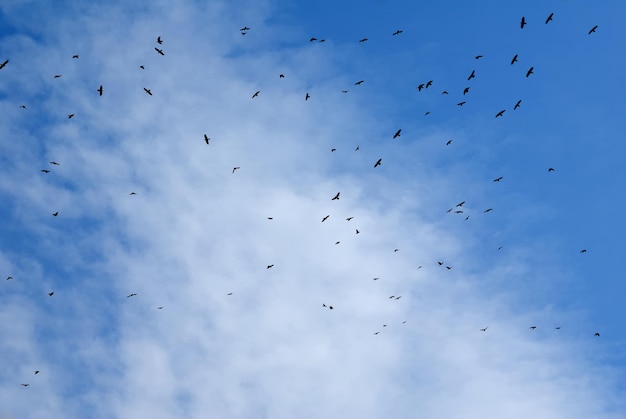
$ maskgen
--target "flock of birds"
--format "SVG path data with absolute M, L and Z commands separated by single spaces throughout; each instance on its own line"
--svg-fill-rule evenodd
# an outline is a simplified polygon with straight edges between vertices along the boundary
M 449 213 L 464 214 L 463 207 L 466 201 L 462 201 L 446 211 Z M 161 56 L 166 56 L 162 46 L 164 40 L 159 36 L 156 40 L 158 46 L 154 47 L 155 52 Z M 429 80 L 424 83 L 420 83 L 417 87 L 418 93 L 433 86 L 434 80 Z M 442 261 L 436 261 L 437 265 L 451 271 L 452 267 Z M 525 74 L 526 79 L 534 74 L 534 66 L 530 66 Z M 241 35 L 247 35 L 252 28 L 245 26 L 240 29 Z M 391 137 L 395 139 L 400 138 L 403 129 L 398 129 Z M 336 309 L 333 305 L 323 302 L 321 307 L 331 310 Z M 476 70 L 472 70 L 467 78 L 468 82 L 476 77 Z M 468 86 L 463 89 L 462 96 L 469 95 L 472 86 Z M 102 97 L 105 92 L 101 84 L 95 91 Z M 496 118 L 502 118 L 507 109 L 503 109 L 495 114 Z M 382 158 L 378 158 L 372 166 L 377 169 L 382 163 Z M 509 63 L 513 65 L 519 61 L 519 56 L 515 54 Z M 206 145 L 210 145 L 211 138 L 205 133 L 203 139 Z M 521 17 L 520 28 L 524 29 L 527 24 L 525 17 Z M 521 106 L 522 100 L 520 99 L 513 105 L 513 110 L 517 110 Z M 339 200 L 342 193 L 338 192 L 331 197 L 331 201 Z M 311 37 L 308 42 L 325 42 L 325 39 L 319 39 L 315 37 Z M 153 96 L 152 90 L 144 86 L 143 90 L 148 96 Z M 0 64 L 0 70 L 4 69 L 9 63 L 8 58 Z M 594 25 L 588 32 L 589 36 L 597 31 L 598 25 Z M 261 90 L 256 90 L 250 98 L 255 99 L 260 96 Z M 544 24 L 550 23 L 554 17 L 554 13 L 550 13 Z M 387 298 L 397 301 L 401 299 L 401 295 L 392 295 Z M 397 29 L 391 36 L 398 36 L 404 32 Z M 305 92 L 305 101 L 311 99 L 310 92 Z M 43 174 L 51 173 L 51 169 L 40 169 Z M 321 222 L 325 222 L 329 219 L 330 214 L 323 216 Z M 503 176 L 499 176 L 492 181 L 499 182 L 503 181 Z M 466 105 L 466 100 L 456 103 L 459 107 Z M 55 161 L 49 161 L 50 165 L 57 166 L 61 164 Z M 138 294 L 133 292 L 125 296 L 129 298 L 134 297 Z M 362 43 L 367 42 L 369 38 L 362 38 L 357 42 Z M 360 80 L 354 83 L 357 87 L 366 81 Z M 239 165 L 232 168 L 233 174 L 240 169 Z M 494 208 L 486 208 L 483 213 L 490 213 Z M 50 214 L 55 217 L 59 216 L 59 211 L 55 211 Z M 72 113 L 67 115 L 67 119 L 71 119 L 76 115 Z M 481 332 L 487 332 L 487 327 L 477 329 Z M 267 264 L 266 269 L 274 268 L 274 264 Z M 47 296 L 54 297 L 54 291 L 49 291 Z M 475 59 L 480 60 L 484 55 L 475 55 Z M 450 93 L 444 89 L 441 94 L 446 96 Z M 6 281 L 13 280 L 13 275 L 8 275 Z M 56 73 L 53 78 L 57 79 L 63 76 Z M 532 330 L 537 329 L 537 325 L 533 325 L 528 328 Z M 30 383 L 20 383 L 24 387 L 28 387 Z M 555 172 L 554 168 L 550 167 L 547 172 Z M 355 234 L 360 234 L 359 228 L 355 228 Z M 382 331 L 378 330 L 372 334 L 379 335 Z M 80 55 L 73 55 L 72 59 L 78 59 Z M 588 249 L 582 249 L 579 253 L 586 253 Z M 35 370 L 33 375 L 38 375 L 41 371 Z M 165 306 L 159 306 L 155 309 L 162 310 Z M 279 78 L 285 78 L 285 74 L 279 74 Z M 449 139 L 445 145 L 449 145 L 453 142 Z M 350 221 L 355 217 L 347 217 L 346 221 Z M 561 326 L 556 326 L 553 330 L 560 330 Z M 599 337 L 601 333 L 595 332 L 594 336 Z M 26 105 L 19 105 L 23 109 L 27 109 Z M 139 69 L 146 70 L 142 64 Z M 360 147 L 356 146 L 355 151 L 359 151 Z M 380 277 L 373 277 L 374 282 Z M 234 292 L 230 292 L 226 295 L 231 296 Z M 342 90 L 343 93 L 348 93 L 348 90 Z M 268 220 L 273 220 L 273 217 L 267 217 Z M 137 195 L 134 191 L 129 195 Z M 469 214 L 464 219 L 469 220 Z M 388 327 L 386 323 L 381 327 Z M 398 252 L 397 247 L 393 252 Z M 429 111 L 424 115 L 430 115 Z M 341 244 L 337 240 L 335 244 Z M 332 152 L 336 151 L 333 147 Z M 418 269 L 423 268 L 419 265 Z M 406 323 L 405 319 L 402 324 Z

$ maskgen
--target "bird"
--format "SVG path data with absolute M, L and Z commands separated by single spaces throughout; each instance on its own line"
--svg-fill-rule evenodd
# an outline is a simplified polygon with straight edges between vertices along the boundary
M 75 114 L 71 113 L 73 114 L 68 114 L 68 119 L 72 119 L 70 118 L 74 117 Z
M 586 249 L 582 249 L 581 251 L 580 249 L 580 253 L 585 253 L 588 251 Z
M 279 78 L 284 78 L 285 77 L 284 74 L 279 74 Z
M 331 152 L 335 152 L 336 150 L 336 148 L 332 148 L 331 151 Z
M 145 70 L 145 67 L 142 65 L 141 65 L 138 67 Z
M 233 173 L 235 173 L 236 169 L 237 170 L 241 168 L 237 166 L 238 167 L 233 167 L 232 172 Z
M 555 327 L 555 330 L 560 330 L 561 328 L 562 327 L 559 326 Z
M 2 63 L 0 65 L 0 69 L 3 69 L 9 62 L 8 58 L 7 60 L 6 60 Z
M 74 59 L 78 59 L 79 57 L 79 55 L 73 55 L 72 58 Z
M 253 94 L 252 98 L 254 98 L 258 96 L 260 92 L 261 91 L 257 91 Z
M 100 87 L 96 90 L 98 91 L 100 96 L 102 96 L 103 92 L 103 87 L 101 84 Z
M 355 234 L 359 234 L 360 233 L 358 229 L 357 228 Z
M 46 169 L 41 169 L 41 172 L 48 173 L 51 171 Z
M 58 217 L 59 212 L 57 211 L 58 212 L 54 212 L 52 215 L 56 217 L 57 215 Z
M 400 250 L 396 248 L 395 250 L 394 248 L 394 252 L 398 252 Z
M 549 169 L 548 167 L 548 172 L 553 172 L 556 170 L 554 168 L 550 167 Z
M 378 277 L 374 277 L 373 280 L 375 281 L 381 279 Z
M 340 192 L 336 192 L 338 193 L 330 200 L 339 200 Z
M 395 36 L 398 35 L 404 31 L 400 30 L 397 30 L 391 35 Z
M 426 112 L 425 112 L 424 116 L 426 116 L 430 114 L 432 112 L 428 111 Z
M 462 207 L 465 203 L 467 201 L 464 201 L 460 202 L 460 203 L 455 206 L 457 207 Z
M 550 14 L 547 18 L 545 22 L 545 24 L 547 24 L 554 19 L 553 18 L 554 13 L 550 13 Z
M 8 276 L 6 279 L 7 281 L 13 279 L 13 277 L 12 276 Z
M 464 212 L 462 210 L 458 210 L 454 212 L 457 214 L 460 214 Z
M 483 55 L 478 55 L 474 57 L 474 58 L 478 60 L 479 59 L 483 57 Z
M 364 81 L 365 80 L 360 80 L 356 82 L 355 81 L 354 85 L 359 85 L 363 83 Z
M 520 26 L 523 30 L 524 27 L 527 23 L 524 17 L 521 18 Z
M 164 306 L 161 306 L 157 307 L 157 309 L 161 310 L 165 307 Z
M 59 78 L 63 75 L 54 75 L 54 78 Z
M 27 387 L 30 385 L 26 383 L 27 384 L 21 384 L 22 386 Z
M 398 129 L 394 135 L 393 138 L 394 139 L 400 136 L 401 134 L 401 129 Z
M 53 290 L 52 292 L 49 292 L 48 294 L 49 296 L 53 296 L 54 294 Z
M 229 293 L 227 293 L 227 295 L 231 295 L 234 293 L 231 292 Z
M 530 326 L 531 331 L 532 330 L 534 330 L 538 327 L 534 326 Z
M 446 145 L 450 145 L 451 144 L 453 140 L 451 139 L 447 141 Z
M 377 335 L 381 332 L 374 332 L 374 335 Z
M 325 215 L 327 216 L 324 216 L 321 222 L 325 222 L 329 217 L 329 215 Z
M 473 78 L 475 78 L 475 70 L 472 70 L 472 71 L 467 80 L 469 81 L 470 80 Z
M 487 213 L 492 211 L 493 209 L 494 208 L 489 208 L 485 210 L 484 213 Z
M 342 90 L 342 93 L 348 93 L 348 90 Z
M 358 144 L 357 147 L 356 146 L 355 151 L 359 151 L 360 147 Z
M 433 84 L 433 80 L 430 80 L 426 83 L 425 88 L 428 88 Z
M 353 219 L 355 217 L 350 217 L 346 218 L 347 221 L 349 221 Z
M 471 87 L 466 87 L 463 92 L 463 95 L 465 95 L 469 92 L 470 88 Z
M 457 102 L 457 106 L 462 106 L 467 102 L 463 101 L 458 103 Z
M 132 293 L 128 295 L 127 294 L 127 298 L 129 298 L 138 295 L 136 293 Z
M 442 266 L 443 264 L 443 262 L 439 261 L 437 262 L 439 266 Z
M 449 94 L 447 90 L 446 92 L 445 89 L 442 93 L 442 95 L 446 94 L 445 95 Z
M 39 370 L 35 370 L 34 373 L 36 376 L 40 371 Z
M 320 43 L 324 43 L 325 41 L 325 39 L 323 39 L 319 40 Z
M 487 332 L 485 331 L 489 328 L 487 327 L 480 329 L 480 331 L 485 332 Z
M 160 49 L 155 47 L 154 49 L 161 55 L 164 55 L 164 52 Z
M 518 61 L 518 54 L 514 55 L 514 56 L 511 61 L 511 65 L 512 65 L 516 62 Z
M 504 178 L 501 176 L 493 180 L 493 182 L 499 182 Z
M 26 106 L 24 105 L 20 105 L 20 108 L 25 109 L 26 109 Z
M 335 242 L 335 246 L 336 245 L 340 244 L 340 241 L 336 241 L 338 242 Z
M 53 165 L 59 165 L 59 163 L 55 161 L 50 161 L 49 163 Z
M 527 71 L 526 75 L 527 79 L 531 74 L 533 74 L 534 67 L 529 67 L 531 68 Z
M 145 88 L 143 88 L 146 93 L 151 96 L 152 96 L 151 90 L 148 89 L 144 87 Z
M 600 337 L 600 333 L 598 332 L 597 332 L 593 335 L 599 337 Z
M 273 264 L 269 265 L 267 265 L 266 269 L 269 269 L 273 267 L 275 265 Z
M 309 93 L 307 92 L 305 96 L 305 101 L 307 101 L 310 97 Z
M 158 44 L 162 44 L 163 42 L 160 36 L 157 37 L 157 42 Z
M 131 193 L 128 194 L 130 195 L 136 195 L 136 193 L 135 192 L 131 192 Z
M 589 35 L 596 32 L 596 30 L 598 27 L 598 25 L 595 25 L 594 27 L 590 29 L 588 33 Z
M 419 90 L 417 91 L 421 91 L 424 87 L 425 89 L 425 84 L 421 83 L 423 84 L 418 85 L 417 89 Z
M 209 145 L 210 139 L 205 133 L 204 135 L 204 140 L 207 145 Z
M 242 31 L 246 31 L 250 30 L 250 28 L 246 26 L 244 26 L 244 27 L 239 30 Z
M 382 159 L 383 158 L 379 158 L 376 162 L 374 166 L 374 168 L 375 168 L 381 165 Z
M 268 220 L 273 220 L 273 217 L 267 217 Z
M 496 114 L 496 118 L 501 117 L 502 117 L 505 111 L 506 110 L 502 110 L 500 111 Z
M 519 108 L 521 104 L 522 100 L 518 100 L 516 104 L 515 104 L 513 109 L 515 110 Z
M 363 43 L 367 41 L 369 39 L 367 38 L 362 38 L 362 39 L 358 41 L 361 43 Z

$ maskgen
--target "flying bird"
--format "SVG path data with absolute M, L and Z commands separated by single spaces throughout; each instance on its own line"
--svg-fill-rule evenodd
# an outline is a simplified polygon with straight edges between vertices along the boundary
M 480 329 L 480 331 L 485 332 L 487 332 L 485 331 L 489 328 L 487 327 Z
M 68 119 L 72 119 L 70 118 L 74 117 L 75 114 L 68 114 Z
M 358 229 L 354 229 L 356 230 L 355 233 L 355 234 L 359 234 L 360 233 Z
M 145 67 L 142 65 L 141 65 L 138 67 L 145 70 Z
M 507 110 L 502 110 L 498 112 L 495 117 L 498 118 L 498 117 L 502 117 L 504 113 Z
M 323 218 L 321 222 L 325 222 L 329 217 L 329 215 L 328 215 L 324 217 Z
M 269 265 L 267 265 L 266 269 L 269 269 L 273 267 L 275 265 L 273 264 Z
M 239 30 L 242 31 L 246 31 L 250 30 L 250 28 L 246 26 L 244 26 L 244 27 Z
M 524 27 L 527 23 L 524 17 L 521 18 L 520 26 L 523 30 Z
M 136 193 L 135 192 L 132 192 L 128 194 L 130 195 L 133 196 L 131 195 L 136 195 Z
M 57 215 L 58 217 L 59 212 L 58 211 L 52 214 L 52 215 L 56 217 Z
M 383 158 L 381 158 L 377 160 L 374 166 L 374 168 L 375 168 L 381 165 L 382 159 Z
M 548 172 L 553 172 L 556 170 L 554 168 L 550 167 L 549 169 L 548 167 Z
M 462 207 L 466 201 L 464 201 L 460 202 L 460 203 L 455 206 L 457 207 Z
M 100 87 L 96 90 L 99 92 L 99 96 L 102 96 L 103 92 L 103 87 L 101 84 Z
M 129 298 L 138 295 L 136 293 L 132 293 L 128 295 L 127 294 L 127 298 Z
M 598 27 L 598 25 L 595 25 L 594 27 L 590 29 L 588 33 L 589 35 L 596 32 L 596 30 Z
M 63 75 L 54 75 L 54 78 L 59 78 Z
M 421 91 L 424 87 L 425 89 L 425 84 L 421 83 L 423 84 L 418 85 L 417 89 L 419 90 L 417 91 Z
M 553 18 L 554 13 L 550 13 L 550 14 L 547 18 L 545 22 L 545 24 L 547 24 L 554 19 Z
M 240 169 L 240 167 L 233 167 L 232 172 L 233 173 L 235 173 L 236 170 Z
M 253 95 L 252 98 L 255 98 L 259 95 L 260 91 L 256 91 Z
M 366 42 L 368 39 L 369 38 L 362 38 L 362 39 L 358 41 L 361 43 Z
M 513 109 L 515 110 L 519 108 L 521 104 L 522 100 L 518 100 L 516 104 L 515 104 Z
M 55 161 L 50 161 L 49 163 L 53 165 L 58 165 L 60 164 Z
M 79 55 L 73 55 L 72 58 L 74 59 L 78 59 L 79 57 Z
M 27 387 L 30 385 L 26 383 L 27 384 L 21 384 L 22 386 Z
M 593 335 L 599 337 L 600 337 L 600 333 L 598 332 L 597 332 Z
M 335 246 L 336 245 L 340 244 L 340 241 L 336 241 L 338 242 L 335 242 Z
M 330 200 L 339 200 L 340 192 L 336 192 L 338 193 Z
M 430 80 L 426 83 L 425 88 L 428 88 L 433 84 L 433 80 Z
M 442 93 L 442 95 L 447 94 L 445 95 L 450 94 L 448 92 L 444 90 Z
M 394 134 L 393 139 L 394 139 L 400 136 L 401 134 L 401 129 L 398 129 L 396 133 Z
M 164 52 L 160 49 L 155 47 L 154 49 L 161 55 L 164 55 Z
M 7 281 L 13 279 L 13 277 L 12 276 L 8 276 L 6 279 Z
M 514 56 L 511 61 L 511 65 L 512 65 L 516 62 L 518 61 L 518 54 L 514 55 Z
M 470 88 L 471 87 L 466 87 L 463 92 L 463 95 L 465 95 L 469 92 Z
M 499 182 L 504 178 L 501 176 L 493 180 L 493 182 Z
M 467 102 L 463 101 L 458 103 L 457 102 L 457 106 L 462 106 Z
M 530 326 L 531 331 L 532 330 L 534 330 L 538 327 L 534 326 Z
M 24 105 L 20 105 L 20 108 L 25 109 L 26 109 L 26 106 Z
M 309 101 L 308 100 L 310 97 L 309 93 L 307 92 L 305 96 L 305 101 Z
M 354 217 L 353 218 L 352 216 L 345 219 L 348 221 L 349 221 L 353 219 Z
M 45 173 L 49 173 L 51 171 L 46 169 L 41 169 L 41 172 Z
M 531 68 L 527 71 L 526 75 L 527 79 L 531 74 L 535 74 L 533 73 L 534 67 L 529 67 Z
M 53 296 L 54 294 L 53 290 L 52 292 L 49 292 L 48 294 L 49 296 Z
M 453 140 L 451 138 L 448 142 L 447 140 L 446 146 L 451 144 Z
M 279 78 L 284 78 L 285 77 L 284 74 L 279 74 Z
M 162 44 L 163 42 L 160 36 L 157 37 L 157 42 L 158 44 Z
M 478 55 L 474 57 L 474 58 L 478 60 L 479 59 L 483 57 L 483 55 Z
M 152 96 L 151 90 L 148 89 L 144 87 L 145 88 L 143 88 L 146 93 L 151 96 Z
M 582 249 L 581 251 L 580 249 L 580 253 L 585 253 L 588 251 L 586 249 Z
M 207 145 L 209 145 L 210 138 L 205 134 L 204 135 L 204 140 Z
M 355 85 L 359 85 L 363 83 L 364 81 L 365 80 L 360 80 L 354 83 Z
M 0 64 L 0 69 L 2 69 L 8 64 L 9 60 L 5 60 L 4 62 Z
M 398 35 L 404 31 L 400 30 L 397 30 L 391 35 L 395 36 Z
M 559 330 L 562 328 L 559 326 L 554 328 L 556 329 L 554 330 Z
M 35 373 L 34 374 L 36 375 L 41 371 L 37 370 L 33 372 Z
M 484 213 L 487 213 L 492 211 L 493 209 L 494 208 L 489 208 L 485 210 Z
M 470 80 L 473 78 L 475 78 L 475 70 L 472 70 L 472 71 L 467 80 L 469 81 Z
M 358 144 L 357 147 L 356 146 L 355 151 L 359 151 L 360 147 Z

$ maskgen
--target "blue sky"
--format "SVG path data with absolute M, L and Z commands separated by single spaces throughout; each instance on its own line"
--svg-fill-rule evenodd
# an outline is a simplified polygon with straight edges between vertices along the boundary
M 626 342 L 623 276 L 619 264 L 623 257 L 624 131 L 624 27 L 619 20 L 626 10 L 622 2 L 436 2 L 427 5 L 408 1 L 324 2 L 130 2 L 8 2 L 0 6 L 0 63 L 10 60 L 0 71 L 0 275 L 0 313 L 1 325 L 0 417 L 159 417 L 307 418 L 328 417 L 523 418 L 620 418 L 625 416 Z

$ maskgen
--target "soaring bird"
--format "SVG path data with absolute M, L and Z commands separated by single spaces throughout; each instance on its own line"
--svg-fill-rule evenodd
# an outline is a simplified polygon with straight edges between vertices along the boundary
M 305 96 L 305 101 L 309 101 L 308 100 L 310 97 L 309 93 L 307 92 Z
M 496 118 L 501 117 L 502 117 L 504 113 L 507 110 L 503 110 L 499 111 L 496 115 Z
M 59 78 L 63 75 L 54 75 L 54 78 Z
M 554 19 L 553 18 L 554 13 L 550 13 L 550 14 L 547 18 L 545 22 L 545 24 L 547 24 Z
M 164 52 L 160 49 L 155 47 L 154 49 L 161 55 L 164 55 Z
M 359 234 L 361 232 L 357 229 L 355 229 L 355 234 Z
M 383 158 L 379 158 L 376 162 L 374 166 L 374 168 L 375 168 L 381 165 L 382 159 Z
M 46 169 L 41 169 L 41 172 L 45 173 L 49 173 L 51 171 Z
M 501 176 L 493 180 L 493 182 L 499 182 L 504 178 Z
M 30 385 L 26 383 L 27 384 L 21 384 L 22 386 L 27 387 Z
M 557 330 L 560 330 L 561 328 L 562 327 L 558 326 L 553 329 Z
M 130 195 L 133 196 L 131 195 L 136 195 L 136 193 L 135 192 L 132 192 L 128 194 Z
M 425 88 L 428 88 L 433 84 L 433 80 L 430 80 L 426 83 Z
M 68 119 L 72 119 L 70 118 L 74 117 L 75 114 L 68 114 Z
M 52 215 L 56 217 L 57 215 L 58 217 L 59 212 L 57 211 L 58 212 L 54 212 Z
M 514 56 L 511 61 L 511 65 L 512 65 L 516 62 L 518 61 L 518 54 L 514 55 Z
M 8 276 L 6 279 L 7 281 L 13 279 L 13 277 L 12 276 Z
M 246 31 L 250 30 L 250 28 L 246 26 L 244 26 L 244 27 L 239 30 L 242 31 Z
M 521 18 L 520 27 L 523 29 L 527 22 L 526 21 L 524 17 Z
M 466 87 L 465 89 L 464 87 L 463 94 L 464 95 L 465 95 L 469 92 L 470 88 L 471 87 Z
M 360 147 L 358 144 L 354 151 L 359 151 Z
M 49 296 L 53 296 L 54 294 L 53 290 L 52 292 L 49 292 L 48 294 Z
M 600 333 L 598 332 L 597 332 L 593 335 L 599 337 L 600 337 Z
M 127 298 L 129 298 L 138 295 L 136 293 L 132 293 L 128 295 L 127 294 Z
M 72 58 L 74 59 L 78 59 L 79 57 L 79 55 L 73 55 Z
M 53 165 L 58 165 L 60 164 L 54 161 L 50 161 L 49 163 Z
M 533 74 L 534 67 L 529 67 L 531 68 L 527 71 L 526 75 L 527 79 L 531 74 Z
M 484 213 L 487 213 L 492 211 L 493 209 L 494 208 L 489 208 L 485 210 L 484 209 Z
M 462 106 L 467 102 L 463 101 L 458 103 L 457 102 L 457 106 Z
M 419 90 L 417 91 L 421 91 L 425 86 L 425 84 L 421 83 L 423 84 L 418 85 L 417 89 Z
M 157 37 L 157 42 L 158 44 L 162 44 L 163 42 L 160 36 Z
M 348 90 L 342 90 L 342 93 L 348 93 Z
M 323 217 L 321 222 L 325 222 L 329 217 L 329 215 L 327 215 Z
M 364 81 L 365 80 L 360 80 L 354 83 L 355 85 L 359 85 L 363 83 Z
M 2 69 L 8 64 L 9 60 L 8 59 L 6 60 L 2 63 L 0 65 L 0 69 Z
M 586 249 L 582 249 L 581 251 L 580 249 L 580 253 L 585 253 L 588 251 Z
M 485 332 L 487 332 L 485 331 L 489 328 L 487 327 L 480 329 L 480 331 Z
M 451 144 L 453 140 L 451 139 L 447 141 L 446 145 L 450 145 Z
M 258 96 L 260 92 L 261 91 L 257 91 L 253 94 L 252 98 L 254 98 Z
M 455 206 L 457 207 L 462 207 L 465 203 L 467 201 L 464 201 L 460 202 L 460 203 Z
M 151 96 L 152 96 L 151 90 L 148 89 L 144 87 L 145 88 L 143 88 L 145 92 Z
M 317 41 L 317 38 L 313 37 L 311 37 L 310 39 L 310 43 L 311 42 Z
M 483 57 L 483 55 L 478 55 L 474 57 L 474 58 L 478 60 L 479 59 Z
M 237 170 L 241 168 L 237 166 L 238 167 L 233 167 L 232 172 L 233 173 L 235 173 L 236 169 Z
M 470 80 L 473 78 L 475 78 L 475 70 L 472 70 L 472 71 L 467 80 L 469 81 Z
M 401 134 L 401 129 L 398 129 L 394 135 L 393 138 L 394 139 L 400 136 Z
M 335 242 L 335 246 L 336 245 L 340 244 L 340 241 L 336 241 L 338 242 Z
M 595 25 L 594 27 L 589 30 L 588 34 L 590 35 L 591 33 L 595 33 L 597 28 L 598 28 L 598 25 Z
M 41 371 L 37 370 L 33 372 L 35 373 L 34 374 L 36 375 Z
M 210 139 L 205 133 L 204 135 L 204 140 L 207 145 L 209 145 Z
M 369 38 L 362 38 L 362 39 L 358 41 L 361 43 L 366 42 L 368 39 Z
M 404 31 L 400 30 L 397 30 L 391 35 L 395 36 L 398 35 Z
M 339 200 L 340 192 L 336 192 L 338 193 L 330 200 Z
M 273 267 L 275 265 L 273 264 L 269 265 L 267 265 L 266 269 L 269 269 Z
M 26 106 L 24 105 L 20 105 L 20 108 L 25 109 L 26 109 Z
M 521 104 L 522 100 L 518 100 L 516 104 L 515 104 L 513 109 L 515 110 L 519 108 Z
M 549 169 L 548 167 L 548 172 L 552 172 L 556 170 L 555 169 L 551 167 Z
M 100 87 L 96 90 L 98 91 L 100 96 L 102 96 L 103 92 L 103 87 L 101 84 Z
M 353 218 L 352 216 L 345 219 L 348 221 L 349 221 L 353 219 L 354 217 Z
M 145 70 L 145 67 L 142 65 L 141 65 L 138 67 Z
M 446 92 L 445 89 L 442 93 L 442 95 L 446 94 L 445 95 L 449 94 L 447 90 Z
M 534 330 L 538 327 L 534 326 L 530 326 L 531 331 L 532 330 Z
M 285 77 L 284 74 L 279 74 L 279 78 L 284 78 Z

